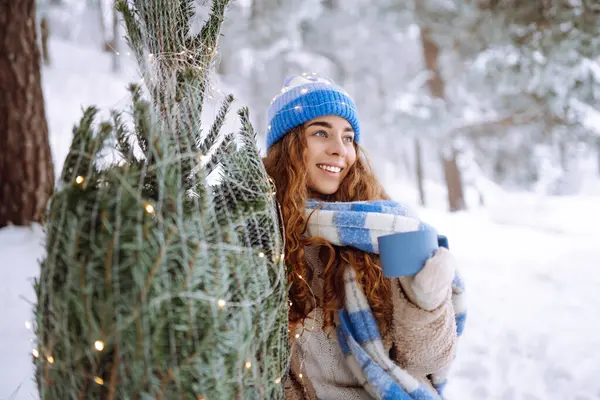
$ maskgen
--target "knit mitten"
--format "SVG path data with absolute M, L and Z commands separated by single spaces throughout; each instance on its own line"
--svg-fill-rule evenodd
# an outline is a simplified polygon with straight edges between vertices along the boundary
M 439 247 L 431 258 L 427 260 L 423 268 L 415 276 L 407 276 L 398 278 L 407 296 L 414 304 L 427 311 L 431 311 L 439 307 L 444 301 L 450 297 L 452 292 L 451 285 L 455 275 L 455 262 L 453 257 L 449 251 L 443 247 Z

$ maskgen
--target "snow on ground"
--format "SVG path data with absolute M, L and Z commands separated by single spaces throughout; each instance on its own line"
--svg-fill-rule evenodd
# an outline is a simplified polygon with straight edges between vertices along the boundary
M 32 228 L 12 227 L 0 229 L 0 254 L 2 258 L 0 270 L 0 310 L 2 310 L 2 318 L 0 325 L 0 399 L 37 399 L 33 374 L 32 352 L 34 335 L 31 330 L 26 326 L 26 322 L 31 321 L 33 315 L 31 306 L 35 301 L 35 293 L 33 289 L 33 279 L 38 275 L 39 267 L 37 261 L 43 256 L 43 234 L 38 225 Z
M 583 400 L 600 399 L 600 313 L 600 274 L 597 270 L 600 266 L 600 213 L 596 212 L 600 198 L 591 196 L 552 198 L 529 194 L 513 194 L 495 190 L 490 194 L 485 208 L 474 207 L 470 212 L 445 214 L 443 189 L 431 183 L 426 184 L 432 205 L 426 209 L 419 209 L 422 218 L 450 237 L 450 244 L 466 281 L 469 298 L 469 317 L 447 393 L 451 400 L 491 399 L 508 400 L 564 399 Z M 36 399 L 31 356 L 33 334 L 25 324 L 32 318 L 31 305 L 35 299 L 31 281 L 38 273 L 44 235 L 38 226 L 31 228 L 5 228 L 0 231 L 0 307 L 3 316 L 0 325 L 0 399 Z M 110 56 L 53 41 L 55 65 L 44 73 L 44 85 L 52 144 L 58 172 L 69 147 L 71 127 L 81 115 L 82 105 L 96 104 L 104 109 L 127 107 L 129 99 L 124 86 L 135 78 L 132 67 L 116 77 L 110 74 Z M 412 183 L 390 181 L 387 186 L 396 198 L 414 202 L 415 194 Z M 476 204 L 476 194 L 468 193 L 469 204 Z
M 600 250 L 598 246 L 600 227 L 597 215 L 593 234 L 589 228 L 590 218 L 578 218 L 580 232 L 571 222 L 568 233 L 547 229 L 546 225 L 519 224 L 519 215 L 524 220 L 530 220 L 529 215 L 515 207 L 510 220 L 498 223 L 493 220 L 498 216 L 479 212 L 451 215 L 435 215 L 422 212 L 424 218 L 435 222 L 439 229 L 451 238 L 450 245 L 464 274 L 469 296 L 469 313 L 467 325 L 448 392 L 452 399 L 567 399 L 588 400 L 600 398 L 600 355 L 597 350 L 600 345 L 599 291 L 600 287 Z M 582 201 L 574 197 L 570 203 L 560 201 L 563 210 L 576 210 Z M 553 220 L 552 211 L 545 213 L 545 218 L 538 213 L 539 221 Z

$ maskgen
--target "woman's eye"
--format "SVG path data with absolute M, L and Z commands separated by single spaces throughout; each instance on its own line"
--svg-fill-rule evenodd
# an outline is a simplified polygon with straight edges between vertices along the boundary
M 315 136 L 326 137 L 326 133 L 323 131 L 317 131 L 315 134 Z
M 354 139 L 352 136 L 346 136 L 348 137 L 344 137 L 344 141 L 348 143 L 352 143 Z

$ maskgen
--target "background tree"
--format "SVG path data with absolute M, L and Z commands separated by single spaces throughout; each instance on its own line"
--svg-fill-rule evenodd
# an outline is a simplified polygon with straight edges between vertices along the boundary
M 54 176 L 40 75 L 40 53 L 36 36 L 35 0 L 25 0 L 14 2 L 0 2 L 0 140 L 2 144 L 0 152 L 0 228 L 9 224 L 25 225 L 42 220 L 46 205 L 54 186 Z

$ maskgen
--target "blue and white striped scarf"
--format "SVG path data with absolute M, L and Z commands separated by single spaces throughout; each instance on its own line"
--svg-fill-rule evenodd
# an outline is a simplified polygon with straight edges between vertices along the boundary
M 392 361 L 385 350 L 375 320 L 366 297 L 357 283 L 354 269 L 348 266 L 344 272 L 345 296 L 344 309 L 337 311 L 341 322 L 337 329 L 338 342 L 351 370 L 369 393 L 376 399 L 425 400 L 434 400 L 439 399 L 447 382 L 448 370 L 440 370 L 428 377 L 437 394 Z M 354 247 L 364 251 L 378 254 L 378 237 L 395 233 L 425 229 L 425 226 L 410 209 L 397 202 L 382 200 L 366 202 L 328 203 L 310 200 L 306 203 L 306 216 L 311 215 L 307 229 L 308 235 L 322 237 L 334 245 Z M 464 285 L 457 271 L 452 284 L 452 295 L 458 336 L 462 335 L 466 318 L 466 308 L 464 300 Z

